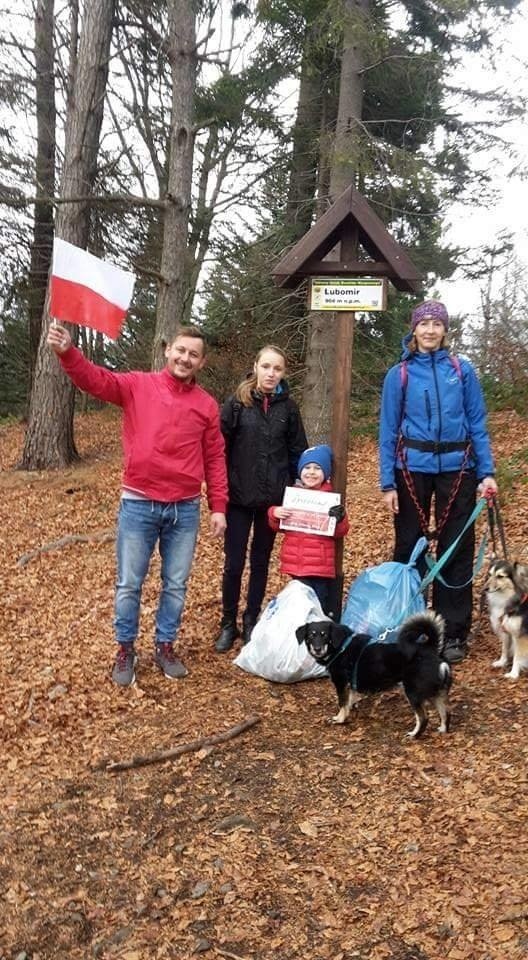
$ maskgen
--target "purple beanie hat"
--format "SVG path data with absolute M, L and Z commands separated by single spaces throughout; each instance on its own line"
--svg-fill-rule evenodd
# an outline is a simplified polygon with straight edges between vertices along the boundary
M 445 305 L 441 302 L 437 300 L 427 300 L 420 304 L 412 311 L 411 318 L 411 330 L 413 333 L 418 323 L 425 319 L 441 320 L 447 332 L 449 326 L 449 317 Z

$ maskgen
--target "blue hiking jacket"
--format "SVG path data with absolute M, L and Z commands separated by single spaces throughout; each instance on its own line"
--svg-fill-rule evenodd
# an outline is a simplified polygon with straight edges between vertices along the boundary
M 379 437 L 380 479 L 382 491 L 396 488 L 395 468 L 402 466 L 401 460 L 395 456 L 399 433 L 410 439 L 424 441 L 461 442 L 470 439 L 472 450 L 466 468 L 476 470 L 478 480 L 494 474 L 494 464 L 486 422 L 486 410 L 482 391 L 474 369 L 467 359 L 459 357 L 460 371 L 454 366 L 447 349 L 443 348 L 431 353 L 409 352 L 407 345 L 411 335 L 403 339 L 402 359 L 407 363 L 407 384 L 403 387 L 400 363 L 390 368 L 385 377 L 382 394 Z M 435 474 L 461 470 L 464 454 L 462 450 L 445 453 L 425 452 L 405 447 L 407 467 L 410 471 Z

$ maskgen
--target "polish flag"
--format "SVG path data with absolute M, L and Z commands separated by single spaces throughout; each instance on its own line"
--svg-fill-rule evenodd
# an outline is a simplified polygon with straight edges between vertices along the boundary
M 50 280 L 49 315 L 59 321 L 91 327 L 114 339 L 118 337 L 131 300 L 135 279 L 134 275 L 98 258 L 76 246 L 55 237 L 53 248 L 52 274 Z

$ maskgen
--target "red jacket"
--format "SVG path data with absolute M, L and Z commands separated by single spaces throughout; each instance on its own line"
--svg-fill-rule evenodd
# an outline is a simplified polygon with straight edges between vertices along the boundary
M 335 539 L 345 536 L 349 528 L 349 519 L 345 516 L 336 526 L 335 532 L 333 537 L 318 534 L 292 531 L 283 531 L 283 539 L 280 555 L 280 573 L 303 577 L 323 577 L 332 578 L 336 577 L 335 552 Z M 281 522 L 273 516 L 274 507 L 270 507 L 268 511 L 268 521 L 273 530 L 279 531 Z M 320 488 L 321 492 L 332 492 L 332 485 L 326 481 Z
M 116 373 L 92 363 L 75 347 L 71 347 L 60 358 L 63 368 L 78 388 L 98 398 L 123 407 L 122 437 L 124 462 L 123 471 L 123 487 L 157 501 L 172 502 L 194 498 L 200 495 L 202 481 L 206 479 L 208 501 L 211 512 L 225 513 L 227 502 L 227 483 L 224 442 L 219 423 L 219 409 L 215 399 L 195 382 L 185 383 L 173 376 L 166 368 L 159 372 L 142 372 Z

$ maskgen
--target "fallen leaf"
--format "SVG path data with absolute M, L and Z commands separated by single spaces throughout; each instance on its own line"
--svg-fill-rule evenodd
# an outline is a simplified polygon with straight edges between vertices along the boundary
M 318 831 L 317 827 L 313 822 L 309 820 L 305 820 L 298 824 L 299 829 L 303 834 L 312 838 L 316 838 L 318 835 Z

